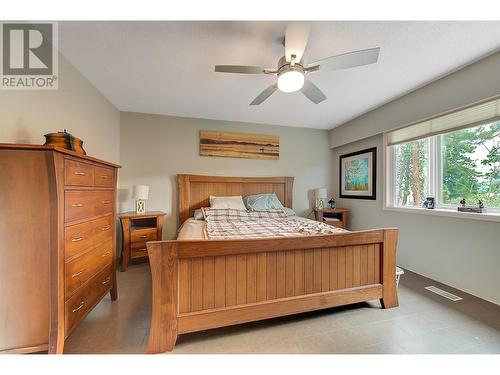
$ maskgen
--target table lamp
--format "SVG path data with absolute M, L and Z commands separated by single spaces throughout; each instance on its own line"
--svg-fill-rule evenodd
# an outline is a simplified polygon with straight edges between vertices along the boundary
M 148 198 L 149 192 L 149 186 L 145 185 L 134 185 L 133 190 L 133 196 L 136 201 L 136 214 L 145 214 L 146 210 L 145 209 L 145 202 Z
M 324 204 L 323 199 L 325 199 L 328 197 L 327 194 L 327 189 L 325 188 L 317 188 L 319 189 L 315 189 L 315 193 L 314 193 L 316 200 L 316 209 L 324 209 Z

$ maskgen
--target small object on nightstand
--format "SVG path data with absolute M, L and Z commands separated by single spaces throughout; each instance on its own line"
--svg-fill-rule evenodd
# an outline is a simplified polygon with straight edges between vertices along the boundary
M 333 209 L 314 209 L 316 222 L 317 220 L 326 224 L 345 229 L 347 229 L 350 210 L 346 209 L 338 208 Z
M 154 212 L 146 212 L 142 214 L 137 214 L 134 212 L 126 212 L 119 215 L 122 227 L 122 237 L 123 239 L 121 261 L 121 271 L 125 272 L 130 260 L 148 259 L 146 243 L 149 241 L 158 241 L 162 240 L 162 233 L 165 213 L 160 211 Z
M 145 212 L 145 202 L 148 198 L 149 192 L 149 186 L 145 185 L 134 185 L 133 190 L 133 196 L 136 201 L 136 214 L 144 214 Z
M 333 209 L 337 208 L 336 207 L 336 202 L 334 198 L 333 197 L 327 202 L 330 204 L 330 208 Z

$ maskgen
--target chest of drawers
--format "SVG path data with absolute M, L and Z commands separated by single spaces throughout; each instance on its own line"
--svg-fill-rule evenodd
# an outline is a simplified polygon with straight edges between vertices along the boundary
M 20 353 L 46 350 L 50 353 L 62 353 L 65 340 L 90 311 L 109 293 L 111 300 L 117 299 L 116 270 L 116 209 L 115 205 L 116 195 L 117 165 L 50 146 L 0 144 L 0 168 L 2 175 L 0 182 L 0 195 L 2 199 L 0 214 L 0 317 L 0 352 L 15 352 Z

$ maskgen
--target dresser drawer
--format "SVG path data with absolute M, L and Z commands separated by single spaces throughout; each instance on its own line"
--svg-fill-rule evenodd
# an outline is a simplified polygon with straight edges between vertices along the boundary
M 153 241 L 157 240 L 157 229 L 153 228 L 154 229 L 147 229 L 135 230 L 131 231 L 131 243 L 138 242 Z
M 88 218 L 105 214 L 109 214 L 113 212 L 113 191 L 65 191 L 65 222 Z
M 102 242 L 108 239 L 112 239 L 113 233 L 113 216 L 109 214 L 109 216 L 86 222 L 68 227 L 65 228 L 65 259 L 70 258 L 84 251 L 89 248 Z
M 99 187 L 113 187 L 114 185 L 114 176 L 113 169 L 104 167 L 100 167 L 96 166 L 94 168 L 94 186 Z
M 112 267 L 107 267 L 90 279 L 86 285 L 65 302 L 65 336 L 67 337 L 73 329 L 86 315 L 98 301 L 100 297 L 108 291 L 112 284 Z
M 90 164 L 78 162 L 70 159 L 64 159 L 65 185 L 72 186 L 93 186 L 94 182 L 94 167 Z
M 65 285 L 66 299 L 95 274 L 107 265 L 111 265 L 113 257 L 113 245 L 111 239 L 65 264 Z

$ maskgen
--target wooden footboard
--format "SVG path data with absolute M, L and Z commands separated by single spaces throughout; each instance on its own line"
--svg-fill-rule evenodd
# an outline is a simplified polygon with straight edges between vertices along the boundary
M 242 240 L 176 241 L 149 242 L 147 246 L 152 274 L 152 317 L 148 348 L 148 353 L 158 353 L 172 350 L 179 334 L 337 306 L 378 299 L 384 308 L 394 307 L 398 305 L 395 275 L 398 229 L 392 228 L 339 234 L 304 237 Z

